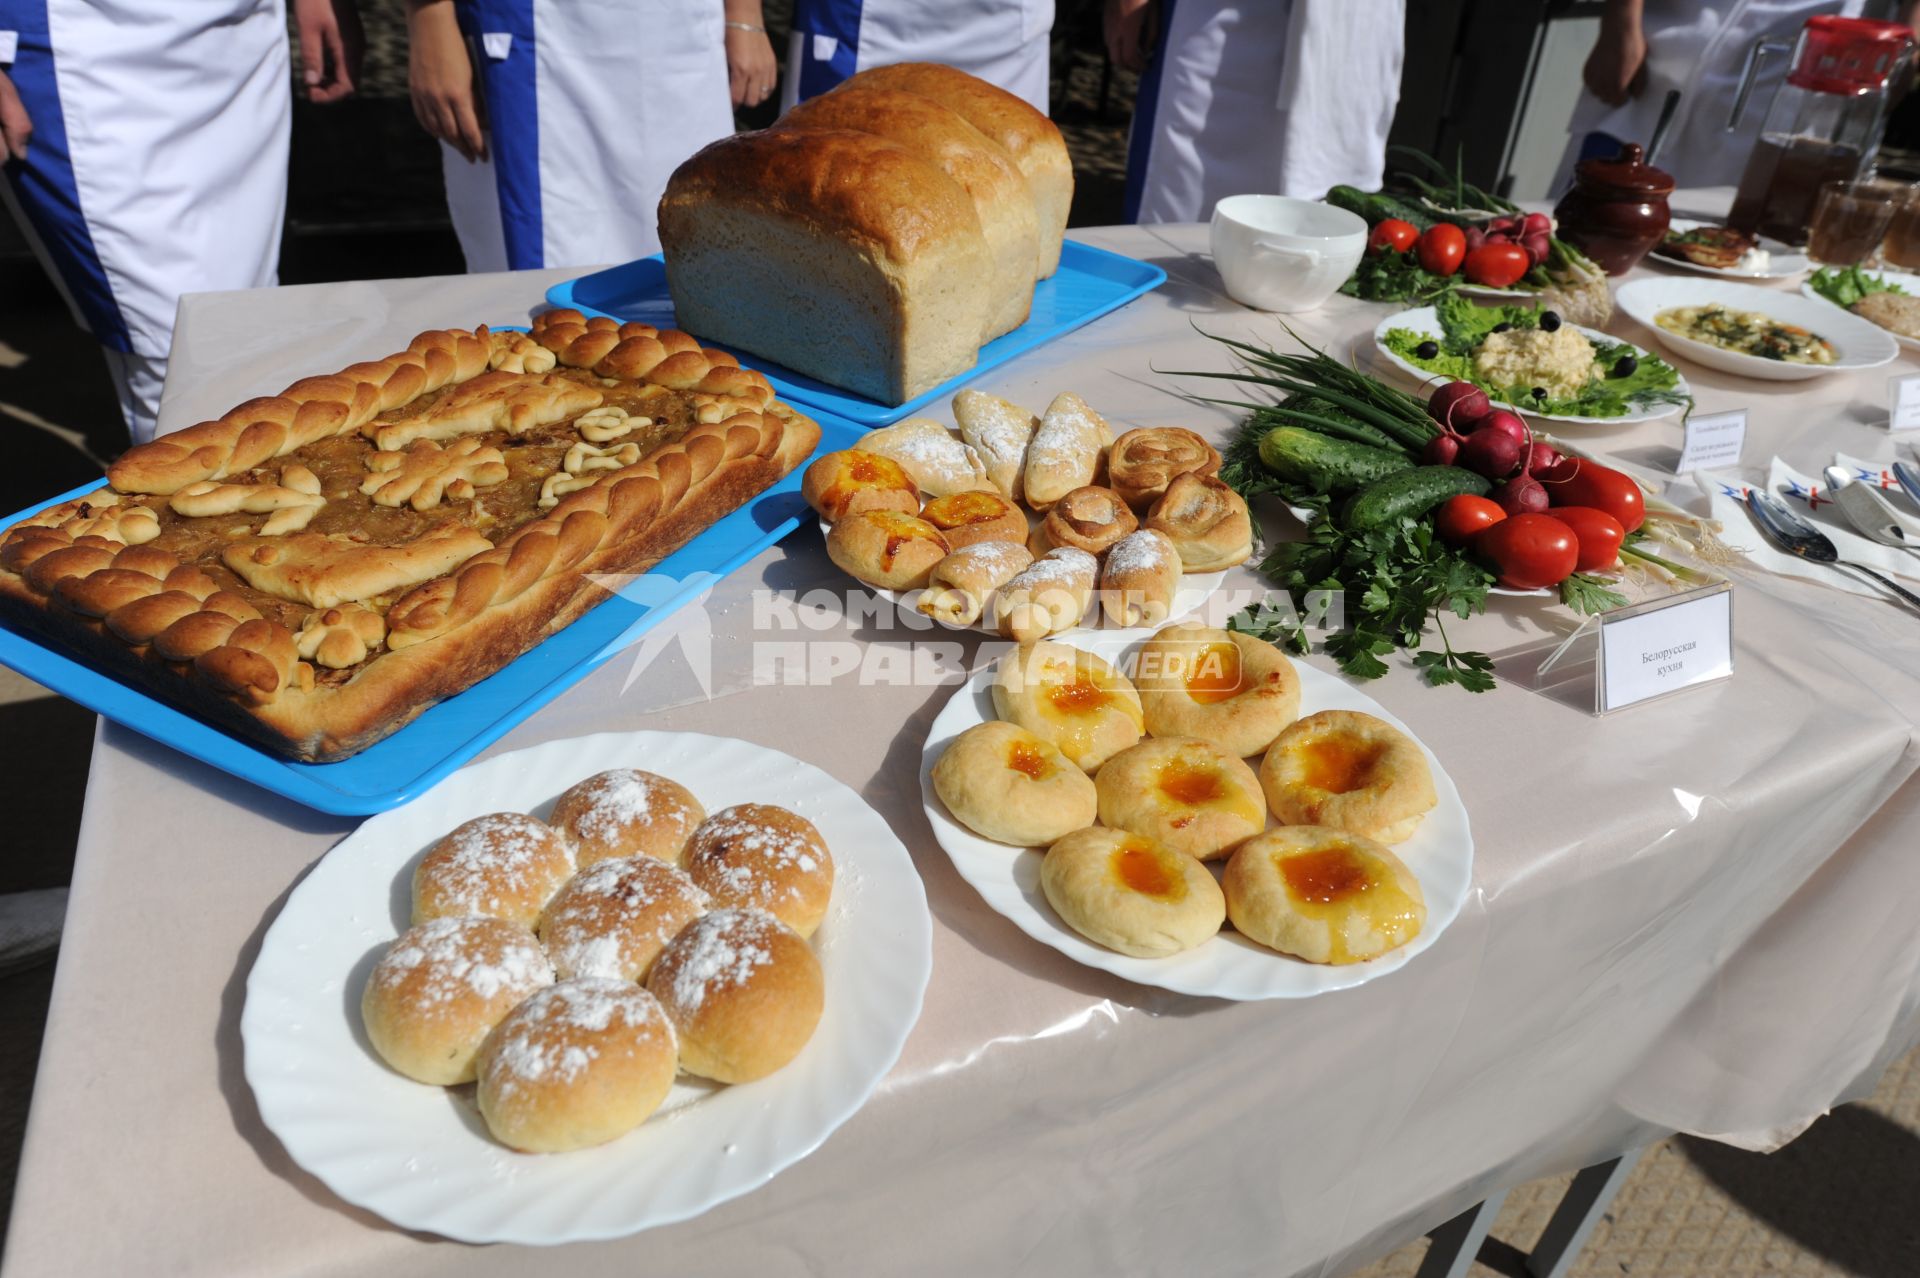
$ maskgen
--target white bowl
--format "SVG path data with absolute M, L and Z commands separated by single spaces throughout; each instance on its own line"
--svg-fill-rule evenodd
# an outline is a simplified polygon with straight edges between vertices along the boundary
M 1869 369 L 1891 363 L 1901 350 L 1891 334 L 1871 323 L 1824 302 L 1795 293 L 1711 279 L 1651 278 L 1628 283 L 1616 292 L 1616 306 L 1652 331 L 1662 346 L 1675 355 L 1718 370 L 1763 380 L 1786 381 L 1810 379 L 1834 372 Z M 1835 350 L 1836 362 L 1826 365 L 1795 364 L 1732 351 L 1661 329 L 1654 317 L 1668 309 L 1711 304 L 1763 313 L 1780 322 L 1802 327 L 1827 340 Z
M 1364 253 L 1369 228 L 1360 216 L 1325 203 L 1275 195 L 1239 195 L 1222 199 L 1214 210 L 1210 234 L 1212 254 L 1231 298 L 1245 305 L 1265 311 L 1294 312 L 1313 310 L 1327 301 L 1351 275 Z
M 1861 274 L 1883 283 L 1891 283 L 1904 289 L 1909 296 L 1920 297 L 1920 276 L 1895 270 L 1862 268 Z M 1804 296 L 1856 318 L 1862 318 L 1816 293 L 1810 281 L 1801 285 L 1800 291 Z M 1920 349 L 1920 339 L 1888 331 L 1900 345 L 1909 349 Z

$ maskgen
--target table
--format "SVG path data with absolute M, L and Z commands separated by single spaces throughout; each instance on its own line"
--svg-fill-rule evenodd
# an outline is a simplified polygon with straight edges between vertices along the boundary
M 1421 687 L 1404 661 L 1371 689 L 1446 761 L 1473 816 L 1479 852 L 1472 898 L 1451 931 L 1409 968 L 1356 990 L 1299 1003 L 1227 1004 L 1137 987 L 1069 962 L 986 909 L 934 845 L 918 799 L 921 740 L 973 646 L 899 626 L 887 610 L 846 617 L 810 610 L 844 589 L 809 528 L 724 581 L 671 645 L 606 667 L 500 743 L 502 750 L 593 731 L 643 727 L 739 735 L 814 761 L 860 791 L 901 833 L 925 880 L 935 920 L 934 979 L 903 1057 L 868 1105 L 816 1153 L 760 1190 L 685 1224 L 544 1256 L 407 1235 L 332 1198 L 263 1129 L 242 1076 L 238 1020 L 256 947 L 290 889 L 350 824 L 281 803 L 111 725 L 98 733 L 67 925 L 5 1260 L 5 1274 L 486 1275 L 556 1264 L 572 1275 L 705 1272 L 1338 1273 L 1398 1245 L 1505 1185 L 1596 1162 L 1680 1129 L 1761 1149 L 1787 1140 L 1920 1038 L 1920 860 L 1911 855 L 1920 802 L 1920 623 L 1892 607 L 1798 580 L 1740 577 L 1734 679 L 1601 719 L 1510 683 L 1485 696 Z M 175 428 L 302 375 L 398 349 L 419 328 L 520 317 L 562 273 L 546 272 L 194 296 L 183 303 L 162 426 Z M 1123 424 L 1187 424 L 1223 441 L 1232 416 L 1184 401 L 1164 369 L 1224 367 L 1223 355 L 1192 327 L 1281 343 L 1281 324 L 1225 300 L 1200 226 L 1081 231 L 1079 238 L 1166 266 L 1164 289 L 983 379 L 982 387 L 1034 406 L 1070 388 Z M 1807 466 L 1833 447 L 1884 457 L 1884 374 L 1754 385 L 1689 367 L 1702 409 L 1750 408 L 1749 465 L 1777 451 Z M 1452 635 L 1493 652 L 1539 637 L 1557 613 L 1512 599 Z M 824 686 L 754 686 L 753 644 L 817 640 Z M 1374 327 L 1379 308 L 1339 299 L 1292 322 L 1309 339 L 1343 342 Z M 1594 439 L 1643 460 L 1678 442 L 1671 418 Z M 696 675 L 702 615 L 713 642 L 706 700 Z M 947 669 L 944 686 L 907 684 L 918 642 L 922 670 Z

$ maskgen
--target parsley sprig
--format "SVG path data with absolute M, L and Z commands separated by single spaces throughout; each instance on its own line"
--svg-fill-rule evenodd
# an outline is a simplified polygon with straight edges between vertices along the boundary
M 1445 545 L 1428 522 L 1406 519 L 1381 527 L 1350 531 L 1330 517 L 1329 497 L 1283 486 L 1278 491 L 1290 504 L 1312 512 L 1305 539 L 1278 545 L 1260 565 L 1260 572 L 1289 594 L 1297 611 L 1306 608 L 1311 591 L 1341 591 L 1345 602 L 1345 628 L 1330 635 L 1323 646 L 1345 674 L 1359 680 L 1378 678 L 1390 669 L 1383 658 L 1399 649 L 1420 649 L 1432 618 L 1441 647 L 1417 652 L 1414 661 L 1431 685 L 1453 683 L 1476 693 L 1493 687 L 1491 659 L 1482 653 L 1453 649 L 1439 621 L 1444 612 L 1463 619 L 1483 610 L 1493 574 Z M 1254 608 L 1234 618 L 1230 627 L 1304 651 L 1304 629 L 1280 610 Z

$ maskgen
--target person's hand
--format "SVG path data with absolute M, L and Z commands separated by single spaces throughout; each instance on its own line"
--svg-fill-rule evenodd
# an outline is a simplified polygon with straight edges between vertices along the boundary
M 295 0 L 294 10 L 302 63 L 302 77 L 309 99 L 317 103 L 337 101 L 354 93 L 366 45 L 356 0 Z
M 764 31 L 745 31 L 730 27 L 725 30 L 725 47 L 732 101 L 735 107 L 759 105 L 772 94 L 777 83 L 778 65 L 769 39 Z
M 451 145 L 471 162 L 486 159 L 487 148 L 474 89 L 474 73 L 467 47 L 456 21 L 452 0 L 428 0 L 412 7 L 409 13 L 409 89 L 416 119 L 427 133 Z
M 1148 0 L 1106 0 L 1103 16 L 1105 42 L 1110 59 L 1117 66 L 1138 72 L 1145 69 L 1147 59 L 1144 40 Z
M 1599 37 L 1583 68 L 1583 79 L 1586 86 L 1601 101 L 1613 106 L 1622 105 L 1639 92 L 1644 82 L 1647 47 L 1642 28 L 1637 20 L 1615 21 L 1603 18 Z
M 31 120 L 10 78 L 4 71 L 0 71 L 0 164 L 24 158 L 33 130 Z

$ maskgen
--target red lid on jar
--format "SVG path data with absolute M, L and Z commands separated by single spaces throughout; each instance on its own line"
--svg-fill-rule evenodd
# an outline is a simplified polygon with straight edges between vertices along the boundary
M 1580 161 L 1576 166 L 1577 184 L 1599 193 L 1616 193 L 1634 196 L 1664 197 L 1673 191 L 1675 184 L 1672 175 L 1644 163 L 1644 150 L 1638 143 L 1625 143 L 1616 157 L 1610 160 L 1595 157 Z
M 1912 30 L 1902 24 L 1821 14 L 1807 20 L 1799 55 L 1787 79 L 1793 86 L 1817 92 L 1847 96 L 1858 96 L 1884 89 L 1900 57 L 1913 40 Z

